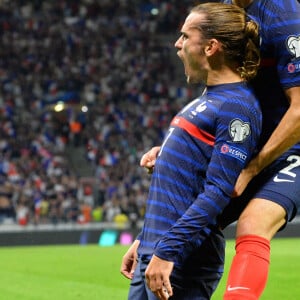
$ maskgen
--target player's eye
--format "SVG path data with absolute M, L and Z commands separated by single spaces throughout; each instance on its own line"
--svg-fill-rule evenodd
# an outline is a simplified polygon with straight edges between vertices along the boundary
M 189 37 L 187 35 L 183 33 L 181 36 L 182 40 L 185 40 Z

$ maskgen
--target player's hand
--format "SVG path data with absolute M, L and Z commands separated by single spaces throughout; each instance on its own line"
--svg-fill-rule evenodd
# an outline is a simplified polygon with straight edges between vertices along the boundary
M 173 293 L 170 281 L 170 275 L 173 269 L 174 264 L 173 262 L 164 260 L 154 255 L 153 256 L 148 265 L 145 272 L 146 281 L 148 286 L 153 293 L 161 300 L 166 300 L 173 295 Z
M 244 191 L 251 180 L 262 170 L 264 166 L 263 162 L 265 162 L 258 156 L 251 160 L 244 170 L 243 169 L 238 178 L 236 182 L 232 197 L 237 197 L 241 195 Z
M 232 195 L 233 199 L 235 197 L 238 197 L 243 193 L 247 186 L 254 176 L 252 172 L 248 169 L 247 168 L 243 170 L 242 170 L 236 182 Z
M 150 149 L 150 150 L 143 155 L 140 161 L 140 166 L 145 168 L 147 169 L 149 174 L 150 174 L 154 171 L 153 170 L 157 156 L 160 150 L 160 146 L 157 146 Z
M 131 279 L 133 278 L 134 271 L 136 267 L 137 261 L 137 249 L 139 245 L 140 241 L 139 240 L 135 240 L 123 257 L 120 270 L 121 274 L 123 274 L 126 278 Z

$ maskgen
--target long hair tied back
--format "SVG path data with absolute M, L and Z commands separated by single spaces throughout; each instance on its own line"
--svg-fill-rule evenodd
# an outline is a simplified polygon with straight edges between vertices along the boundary
M 249 80 L 256 76 L 258 68 L 260 64 L 259 42 L 259 33 L 258 35 L 259 29 L 258 24 L 254 21 L 249 19 L 246 23 L 245 30 L 245 59 L 242 63 L 242 66 L 241 66 L 237 69 L 240 73 L 242 78 L 248 81 Z
M 214 38 L 218 40 L 222 43 L 226 60 L 236 63 L 238 65 L 237 70 L 242 78 L 247 81 L 253 78 L 256 74 L 260 63 L 259 42 L 259 25 L 253 20 L 249 19 L 245 11 L 241 8 L 235 5 L 230 5 L 222 3 L 203 3 L 192 8 L 191 12 L 202 13 L 206 18 L 200 22 L 199 28 L 206 39 Z

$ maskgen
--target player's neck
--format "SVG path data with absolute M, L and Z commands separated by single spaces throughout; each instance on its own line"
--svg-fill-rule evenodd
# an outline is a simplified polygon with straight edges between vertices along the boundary
M 207 81 L 206 83 L 208 86 L 215 85 L 223 84 L 234 83 L 243 81 L 239 74 L 235 73 L 231 71 L 225 70 L 221 70 L 223 71 L 218 70 L 217 72 L 212 71 L 208 73 Z

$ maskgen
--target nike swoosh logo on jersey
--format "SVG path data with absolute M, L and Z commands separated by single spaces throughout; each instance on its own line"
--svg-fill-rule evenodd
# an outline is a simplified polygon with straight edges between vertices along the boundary
M 241 290 L 239 289 L 246 290 L 250 290 L 250 288 L 240 286 L 232 287 L 229 285 L 227 288 L 228 291 Z
M 291 180 L 279 178 L 278 177 L 277 175 L 276 177 L 274 177 L 273 181 L 276 182 L 296 182 L 293 180 Z

